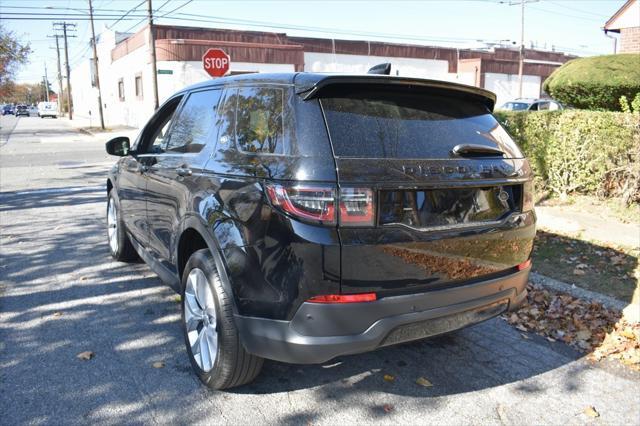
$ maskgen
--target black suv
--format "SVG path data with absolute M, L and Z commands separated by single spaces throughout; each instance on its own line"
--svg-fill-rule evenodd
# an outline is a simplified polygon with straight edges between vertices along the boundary
M 227 388 L 249 382 L 258 375 L 264 358 L 293 363 L 322 363 L 340 355 L 352 354 L 445 333 L 495 316 L 519 305 L 525 296 L 535 229 L 530 164 L 491 113 L 496 96 L 477 88 L 445 82 L 374 75 L 351 76 L 295 73 L 242 75 L 208 81 L 180 91 L 162 105 L 130 147 L 128 138 L 114 138 L 106 144 L 107 153 L 122 156 L 108 176 L 108 238 L 113 258 L 128 261 L 138 254 L 166 282 L 182 295 L 182 315 L 186 346 L 193 367 L 203 382 L 212 388 Z

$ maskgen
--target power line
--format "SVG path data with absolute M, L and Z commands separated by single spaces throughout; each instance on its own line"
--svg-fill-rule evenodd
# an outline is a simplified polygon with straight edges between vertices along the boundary
M 175 12 L 183 8 L 193 1 L 194 0 L 187 0 L 186 2 L 172 10 L 158 17 L 158 18 L 162 18 Z M 168 3 L 168 1 L 159 8 L 159 9 L 163 9 L 161 8 Z
M 143 4 L 145 3 L 145 0 L 143 0 L 133 8 L 121 16 L 121 17 L 108 27 L 110 29 L 114 27 L 117 23 L 125 19 L 126 16 L 130 13 L 134 11 Z

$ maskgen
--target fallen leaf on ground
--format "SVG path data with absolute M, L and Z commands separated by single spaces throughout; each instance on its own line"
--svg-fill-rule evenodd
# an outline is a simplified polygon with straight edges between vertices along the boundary
M 605 359 L 617 361 L 632 369 L 640 370 L 640 323 L 631 323 L 624 318 L 620 312 L 606 308 L 602 304 L 577 298 L 569 295 L 529 284 L 527 300 L 519 310 L 503 315 L 503 319 L 520 331 L 530 333 L 536 333 L 550 341 L 557 340 L 570 345 L 584 352 L 590 351 L 588 358 L 594 361 L 600 361 Z M 522 338 L 526 339 L 530 334 L 521 333 Z
M 417 384 L 424 387 L 432 387 L 433 385 L 429 380 L 423 377 L 419 377 L 416 381 L 416 385 Z
M 82 360 L 87 361 L 93 358 L 96 355 L 91 351 L 85 351 L 78 354 L 77 353 L 77 358 L 81 359 Z
M 388 382 L 393 382 L 395 380 L 395 376 L 389 374 L 385 374 L 383 377 L 384 380 Z
M 587 273 L 583 270 L 578 268 L 575 268 L 573 271 L 573 275 L 577 275 L 582 276 L 580 275 L 584 275 Z
M 159 369 L 164 367 L 165 365 L 166 364 L 162 361 L 157 361 L 152 364 L 153 368 L 155 368 Z
M 389 413 L 393 411 L 394 410 L 394 406 L 390 404 L 384 404 L 383 406 L 383 410 L 387 413 Z
M 588 416 L 594 418 L 599 417 L 600 415 L 593 406 L 589 406 L 584 409 L 584 413 Z
M 579 340 L 585 340 L 585 341 L 591 338 L 592 334 L 589 330 L 584 329 L 579 331 L 576 334 L 576 338 Z

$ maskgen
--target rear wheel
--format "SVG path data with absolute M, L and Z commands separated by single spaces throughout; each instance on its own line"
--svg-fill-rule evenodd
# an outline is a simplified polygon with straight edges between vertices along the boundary
M 232 298 L 224 289 L 212 256 L 207 248 L 195 252 L 188 261 L 183 274 L 182 293 L 182 320 L 187 351 L 192 367 L 202 382 L 207 386 L 214 389 L 224 389 L 242 385 L 253 381 L 262 368 L 263 359 L 247 353 L 242 345 L 233 319 Z
M 137 259 L 137 254 L 130 241 L 125 229 L 121 216 L 119 201 L 114 190 L 109 192 L 107 210 L 107 233 L 111 256 L 118 261 L 131 261 Z

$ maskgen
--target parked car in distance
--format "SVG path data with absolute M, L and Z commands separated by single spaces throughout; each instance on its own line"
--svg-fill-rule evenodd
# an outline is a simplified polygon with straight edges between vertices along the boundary
M 57 102 L 39 102 L 37 108 L 38 116 L 42 118 L 47 117 L 58 118 L 58 106 Z
M 161 106 L 132 143 L 124 136 L 106 142 L 107 153 L 121 157 L 107 176 L 107 236 L 112 257 L 125 262 L 140 256 L 163 280 L 181 294 L 182 320 L 186 351 L 196 374 L 207 387 L 222 389 L 249 383 L 258 375 L 265 358 L 292 363 L 322 363 L 342 355 L 358 353 L 447 333 L 515 309 L 525 299 L 535 228 L 531 168 L 518 147 L 491 114 L 496 98 L 491 92 L 454 83 L 377 75 L 330 75 L 308 73 L 246 74 L 206 81 L 177 92 Z
M 560 110 L 564 109 L 563 105 L 558 102 L 554 100 L 548 99 L 516 99 L 516 100 L 504 103 L 497 109 L 501 110 L 514 111 L 526 111 L 555 110 Z
M 16 117 L 21 116 L 27 116 L 28 118 L 29 114 L 30 116 L 28 107 L 25 105 L 17 105 L 15 109 L 15 115 Z
M 15 114 L 15 110 L 13 106 L 9 104 L 5 105 L 4 105 L 2 109 L 2 115 L 13 115 Z

